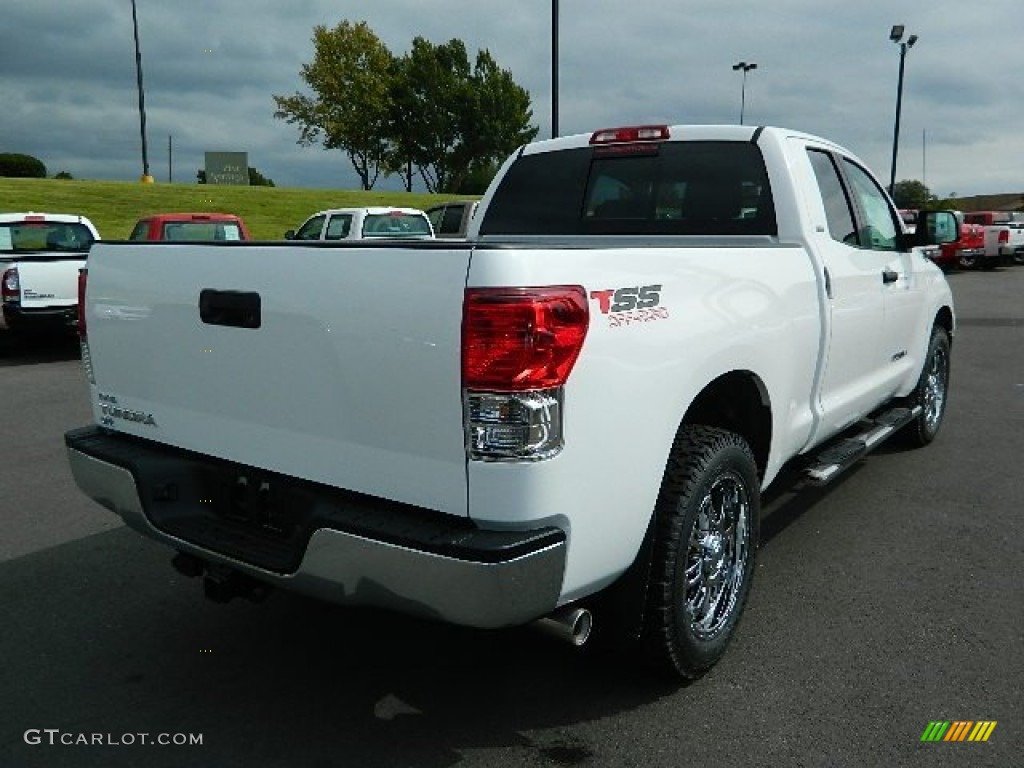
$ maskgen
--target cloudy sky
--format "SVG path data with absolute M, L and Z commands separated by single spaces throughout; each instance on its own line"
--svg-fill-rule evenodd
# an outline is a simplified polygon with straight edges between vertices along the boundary
M 938 195 L 1014 192 L 1024 189 L 1024 85 L 1021 0 L 989 0 L 979 3 L 933 0 L 560 0 L 560 133 L 565 134 L 636 123 L 736 123 L 739 119 L 742 76 L 731 67 L 742 60 L 759 65 L 747 78 L 745 122 L 786 126 L 822 135 L 850 148 L 889 181 L 900 49 L 887 39 L 892 24 L 900 23 L 920 40 L 907 56 L 897 179 L 920 179 Z M 551 133 L 551 0 L 136 0 L 142 53 L 151 172 L 159 182 L 168 180 L 168 136 L 173 137 L 173 180 L 192 182 L 207 150 L 248 151 L 250 163 L 281 186 L 352 188 L 359 186 L 343 152 L 297 146 L 298 129 L 274 118 L 272 94 L 291 94 L 303 88 L 298 70 L 312 58 L 313 25 L 366 21 L 396 56 L 405 53 L 417 34 L 437 43 L 461 38 L 472 54 L 484 47 L 530 92 L 541 138 Z M 0 45 L 0 152 L 22 152 L 42 158 L 51 174 L 66 169 L 76 178 L 137 180 L 142 168 L 130 0 L 3 0 Z M 378 183 L 378 188 L 398 188 L 397 181 Z

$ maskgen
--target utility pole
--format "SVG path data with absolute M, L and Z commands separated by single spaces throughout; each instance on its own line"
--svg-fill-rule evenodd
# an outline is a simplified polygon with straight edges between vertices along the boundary
M 153 178 L 150 174 L 146 133 L 146 123 L 141 55 L 140 49 L 137 18 L 136 4 L 135 0 L 131 0 L 134 35 L 137 78 L 142 156 L 143 166 L 143 174 L 139 180 L 143 183 L 153 183 Z
M 551 122 L 552 138 L 557 138 L 559 134 L 558 115 L 559 109 L 558 96 L 559 74 L 558 70 L 559 60 L 559 30 L 558 26 L 559 18 L 559 5 L 558 0 L 552 0 L 552 113 Z

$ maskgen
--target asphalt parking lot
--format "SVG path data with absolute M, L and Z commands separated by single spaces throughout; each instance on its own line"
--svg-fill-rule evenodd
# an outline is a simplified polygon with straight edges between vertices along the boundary
M 203 600 L 199 586 L 172 571 L 169 551 L 124 528 L 118 519 L 77 492 L 64 459 L 62 433 L 91 420 L 75 345 L 16 350 L 0 332 L 0 610 L 0 766 L 412 766 L 423 768 L 450 766 L 1024 766 L 1024 481 L 1024 267 L 950 275 L 960 321 L 953 348 L 952 388 L 946 423 L 936 443 L 918 452 L 886 446 L 827 490 L 795 492 L 784 477 L 767 495 L 755 589 L 739 632 L 724 660 L 703 679 L 683 688 L 655 681 L 621 657 L 590 649 L 579 652 L 533 631 L 477 632 L 366 610 L 343 610 L 279 592 L 261 606 L 237 601 L 223 607 Z M 987 743 L 920 742 L 928 723 L 938 720 L 998 722 Z M 201 736 L 202 744 L 141 744 L 152 739 Z

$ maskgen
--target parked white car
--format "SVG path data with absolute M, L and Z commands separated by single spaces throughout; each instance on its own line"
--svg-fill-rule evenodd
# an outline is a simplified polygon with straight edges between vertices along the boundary
M 434 237 L 434 231 L 426 214 L 421 210 L 413 208 L 366 207 L 362 208 L 343 208 L 320 211 L 312 215 L 296 230 L 288 230 L 283 237 L 290 240 L 356 240 L 368 238 L 395 238 L 430 239 Z

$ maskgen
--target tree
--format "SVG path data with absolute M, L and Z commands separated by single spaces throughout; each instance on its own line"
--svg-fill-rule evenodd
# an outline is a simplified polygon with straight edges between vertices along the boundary
M 71 173 L 65 170 L 63 170 L 56 173 L 53 178 L 61 180 L 73 180 L 73 177 Z
M 273 180 L 265 177 L 255 168 L 250 166 L 248 169 L 249 182 L 250 186 L 256 186 L 275 187 Z
M 313 28 L 314 57 L 312 63 L 301 66 L 301 77 L 313 93 L 312 97 L 298 92 L 291 96 L 273 96 L 276 106 L 274 117 L 299 126 L 300 132 L 299 144 L 309 146 L 321 141 L 325 149 L 341 149 L 347 154 L 365 190 L 372 189 L 387 162 L 389 153 L 388 125 L 391 112 L 389 99 L 393 57 L 383 43 L 364 22 L 353 24 L 344 20 L 331 30 L 320 24 Z
M 0 177 L 29 178 L 47 178 L 47 171 L 44 163 L 34 156 L 17 153 L 0 153 Z
M 470 177 L 502 160 L 517 147 L 537 136 L 538 128 L 530 125 L 532 114 L 528 92 L 514 83 L 509 72 L 500 69 L 487 49 L 479 51 L 472 69 L 464 44 L 456 38 L 443 45 L 435 45 L 417 36 L 408 55 L 403 59 L 396 91 L 402 97 L 397 111 L 408 134 L 399 144 L 404 154 L 416 164 L 427 189 L 432 192 L 459 192 Z
M 406 120 L 412 138 L 411 159 L 418 167 L 422 179 L 429 193 L 448 190 L 453 175 L 454 155 L 460 145 L 462 119 L 459 113 L 470 110 L 469 91 L 470 66 L 465 46 L 462 41 L 454 39 L 445 44 L 435 45 L 421 37 L 415 37 L 404 67 L 405 86 L 408 97 Z
M 893 199 L 897 207 L 901 209 L 926 209 L 933 205 L 936 198 L 930 191 L 928 187 L 918 180 L 904 180 L 896 183 L 893 192 Z
M 415 173 L 413 159 L 417 154 L 417 127 L 414 119 L 417 105 L 413 76 L 410 72 L 411 59 L 407 56 L 393 59 L 391 76 L 392 87 L 389 111 L 387 133 L 389 140 L 389 148 L 385 163 L 385 173 L 399 175 L 402 180 L 405 191 L 411 192 Z
M 470 87 L 470 108 L 463 111 L 462 138 L 457 172 L 453 176 L 453 191 L 468 193 L 467 184 L 472 176 L 476 186 L 484 179 L 484 188 L 496 173 L 499 166 L 515 149 L 535 138 L 540 128 L 530 124 L 533 115 L 528 91 L 517 85 L 508 70 L 501 70 L 487 49 L 478 52 Z

